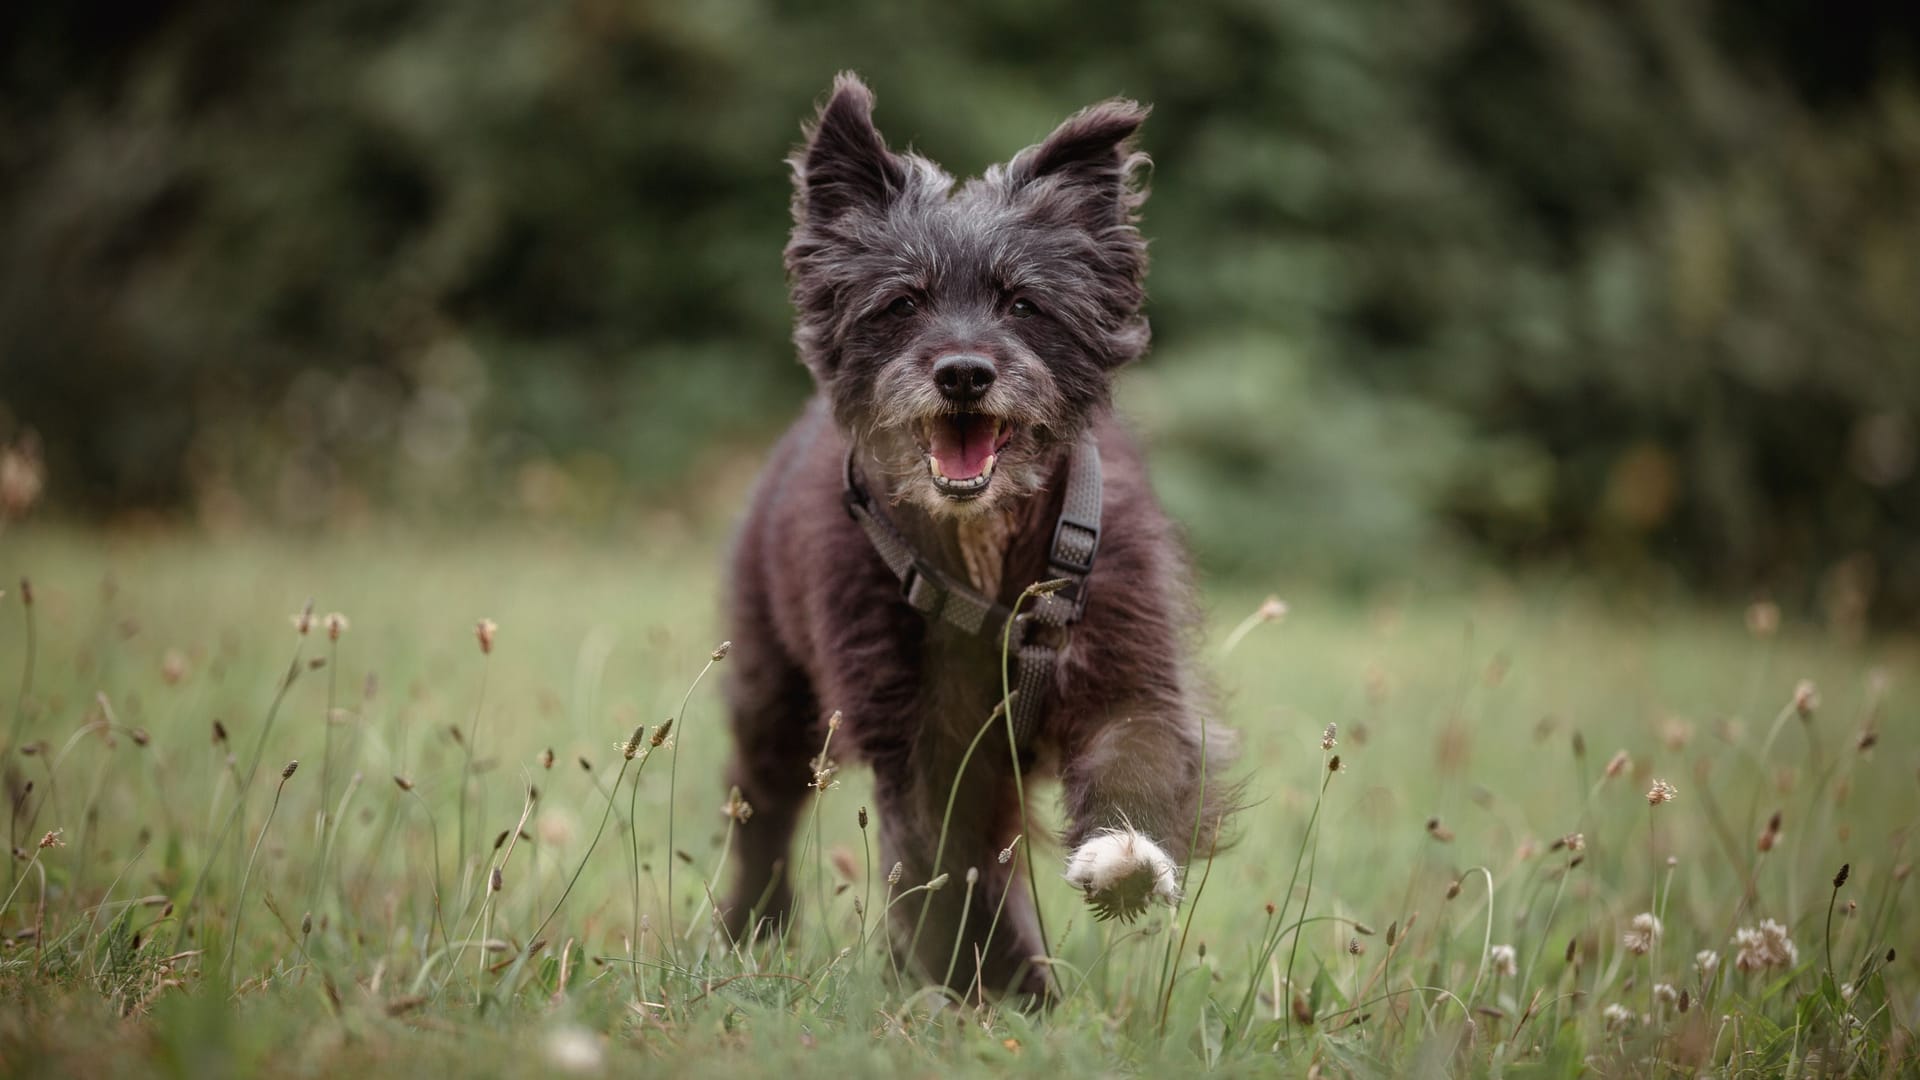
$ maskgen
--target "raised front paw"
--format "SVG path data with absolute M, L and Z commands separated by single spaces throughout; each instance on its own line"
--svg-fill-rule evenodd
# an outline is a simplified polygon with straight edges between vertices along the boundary
M 1130 829 L 1106 830 L 1086 840 L 1070 855 L 1065 878 L 1082 891 L 1098 919 L 1118 918 L 1130 922 L 1145 911 L 1150 901 L 1157 899 L 1174 908 L 1180 901 L 1175 864 L 1165 851 L 1147 837 Z

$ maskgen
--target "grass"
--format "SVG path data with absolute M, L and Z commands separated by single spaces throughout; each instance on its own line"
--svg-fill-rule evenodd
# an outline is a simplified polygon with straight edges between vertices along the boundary
M 1248 624 L 1266 590 L 1208 592 L 1209 663 L 1242 739 L 1251 798 L 1235 849 L 1188 869 L 1188 907 L 1126 925 L 1098 922 L 1058 878 L 1058 845 L 1029 842 L 1064 1001 L 1032 1015 L 932 988 L 885 949 L 884 909 L 913 910 L 920 882 L 889 883 L 865 821 L 865 776 L 822 761 L 816 807 L 794 854 L 799 923 L 788 939 L 731 950 L 710 920 L 737 819 L 719 775 L 727 738 L 715 667 L 714 542 L 603 547 L 530 536 L 439 538 L 373 532 L 332 542 L 38 530 L 0 536 L 0 572 L 33 578 L 33 606 L 12 586 L 0 604 L 0 681 L 19 741 L 5 751 L 13 859 L 0 916 L 0 1060 L 18 1074 L 337 1073 L 428 1068 L 495 1075 L 612 1071 L 1087 1075 L 1163 1069 L 1335 1074 L 1909 1071 L 1915 995 L 1906 845 L 1915 817 L 1914 640 L 1844 642 L 1801 624 L 1755 635 L 1737 611 L 1621 602 L 1554 585 L 1399 586 L 1361 600 L 1282 581 L 1290 612 Z M 351 618 L 339 641 L 289 625 L 309 600 Z M 475 641 L 481 618 L 497 620 L 490 656 Z M 1677 798 L 1650 806 L 1654 780 L 1670 780 Z

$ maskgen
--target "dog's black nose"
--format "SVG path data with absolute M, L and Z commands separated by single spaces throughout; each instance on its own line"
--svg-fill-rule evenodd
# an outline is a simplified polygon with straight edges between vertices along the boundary
M 968 354 L 950 354 L 939 358 L 933 366 L 933 378 L 940 392 L 950 400 L 962 403 L 976 401 L 985 394 L 995 380 L 996 372 L 992 362 L 983 356 Z

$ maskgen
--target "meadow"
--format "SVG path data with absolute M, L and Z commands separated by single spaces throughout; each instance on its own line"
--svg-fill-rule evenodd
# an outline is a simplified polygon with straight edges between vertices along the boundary
M 864 812 L 866 776 L 850 766 L 824 777 L 794 862 L 801 917 L 783 940 L 731 946 L 710 912 L 739 816 L 719 778 L 728 737 L 719 695 L 716 530 L 659 528 L 625 545 L 487 528 L 456 534 L 364 527 L 339 538 L 25 526 L 0 536 L 0 703 L 12 848 L 0 925 L 0 1070 L 9 1075 L 332 1075 L 352 1072 L 1019 1075 L 1069 1076 L 1212 1070 L 1228 1075 L 1735 1075 L 1911 1072 L 1917 994 L 1909 840 L 1916 812 L 1915 640 L 1848 639 L 1776 611 L 1625 596 L 1572 581 L 1473 575 L 1345 593 L 1304 580 L 1209 585 L 1205 657 L 1242 746 L 1249 796 L 1234 847 L 1186 868 L 1187 904 L 1128 925 L 1098 921 L 1059 878 L 1061 854 L 1037 826 L 1031 847 L 1061 1001 L 1027 1013 L 896 967 L 882 915 L 929 885 L 888 880 Z

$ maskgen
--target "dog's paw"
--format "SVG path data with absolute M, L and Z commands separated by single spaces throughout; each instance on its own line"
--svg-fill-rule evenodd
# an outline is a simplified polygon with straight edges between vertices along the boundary
M 1151 901 L 1159 900 L 1174 908 L 1180 901 L 1175 864 L 1165 851 L 1147 837 L 1130 829 L 1104 831 L 1083 842 L 1069 857 L 1065 878 L 1082 891 L 1098 920 L 1117 918 L 1130 922 L 1144 912 Z

